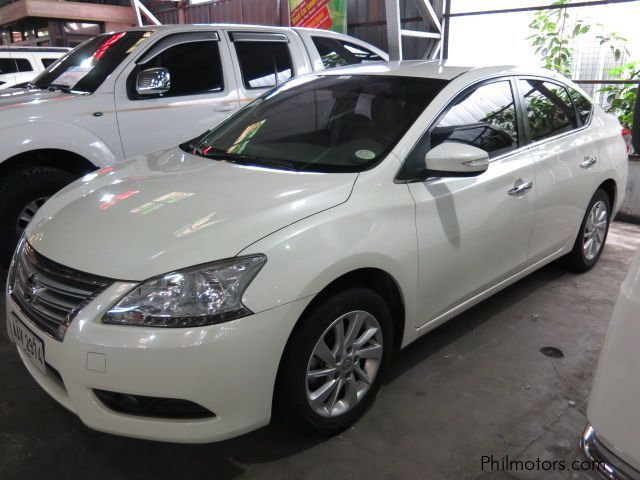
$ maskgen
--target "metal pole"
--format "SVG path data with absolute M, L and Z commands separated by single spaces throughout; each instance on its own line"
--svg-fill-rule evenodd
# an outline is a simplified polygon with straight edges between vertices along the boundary
M 386 21 L 389 59 L 393 61 L 396 60 L 402 60 L 402 47 L 399 0 L 385 0 Z

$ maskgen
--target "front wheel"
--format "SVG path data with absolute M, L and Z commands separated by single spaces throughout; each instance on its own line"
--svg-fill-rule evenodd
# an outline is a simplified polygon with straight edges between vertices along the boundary
M 609 197 L 605 191 L 599 188 L 595 193 L 588 206 L 572 250 L 566 257 L 566 264 L 573 270 L 577 272 L 585 272 L 591 269 L 597 262 L 602 252 L 608 232 L 610 222 L 611 208 Z
M 76 176 L 66 171 L 50 167 L 38 166 L 30 166 L 7 174 L 0 179 L 0 223 L 3 233 L 0 237 L 0 263 L 8 264 L 21 234 L 38 209 L 55 193 L 74 180 Z
M 289 342 L 285 352 L 276 388 L 275 413 L 288 423 L 307 432 L 322 435 L 333 435 L 352 425 L 373 401 L 380 386 L 381 376 L 389 360 L 393 342 L 393 332 L 391 314 L 384 300 L 374 291 L 362 288 L 357 288 L 338 293 L 327 298 L 305 315 Z

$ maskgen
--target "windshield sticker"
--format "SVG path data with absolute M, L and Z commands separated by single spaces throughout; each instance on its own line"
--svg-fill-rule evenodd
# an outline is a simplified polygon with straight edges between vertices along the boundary
M 90 72 L 93 68 L 92 66 L 75 66 L 68 69 L 55 79 L 52 83 L 56 85 L 64 86 L 69 88 L 73 88 L 86 74 Z
M 361 149 L 356 151 L 355 154 L 356 157 L 363 160 L 370 160 L 376 157 L 376 155 L 373 151 L 365 149 Z
M 246 127 L 239 137 L 235 140 L 231 147 L 230 146 L 226 153 L 236 154 L 240 154 L 246 147 L 249 143 L 251 139 L 255 136 L 266 121 L 266 119 L 264 119 Z

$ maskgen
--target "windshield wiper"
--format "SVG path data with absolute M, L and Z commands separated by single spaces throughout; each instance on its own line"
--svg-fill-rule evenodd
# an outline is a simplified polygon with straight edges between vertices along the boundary
M 293 171 L 300 171 L 294 162 L 278 159 L 270 158 L 254 155 L 239 153 L 230 153 L 217 147 L 209 146 L 203 149 L 197 145 L 188 144 L 187 147 L 194 154 L 207 158 L 220 159 L 235 163 L 246 165 L 252 165 L 268 167 Z
M 69 93 L 71 92 L 71 88 L 67 85 L 60 84 L 56 84 L 52 83 L 47 86 L 47 90 L 52 91 L 61 91 L 65 93 Z

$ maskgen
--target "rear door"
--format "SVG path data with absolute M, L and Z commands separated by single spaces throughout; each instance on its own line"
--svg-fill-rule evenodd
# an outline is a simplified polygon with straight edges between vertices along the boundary
M 595 190 L 595 177 L 593 173 L 597 169 L 598 155 L 598 138 L 585 126 L 589 119 L 582 111 L 579 116 L 565 85 L 548 79 L 532 77 L 520 77 L 517 83 L 525 115 L 525 127 L 530 145 L 530 152 L 535 162 L 536 174 L 535 185 L 536 212 L 529 251 L 530 262 L 535 262 L 553 254 L 573 242 L 589 201 Z
M 125 156 L 130 157 L 175 146 L 202 133 L 218 124 L 238 108 L 238 92 L 226 41 L 218 32 L 212 31 L 175 33 L 162 37 L 126 68 L 116 83 L 116 106 L 119 129 Z M 153 95 L 141 95 L 136 90 L 137 76 L 144 69 L 165 67 L 171 75 L 171 87 L 167 93 Z
M 228 36 L 232 61 L 237 80 L 240 100 L 240 105 L 243 106 L 272 88 L 288 80 L 293 77 L 310 71 L 308 60 L 304 52 L 304 47 L 299 39 L 291 31 L 267 32 L 240 30 L 229 30 Z

